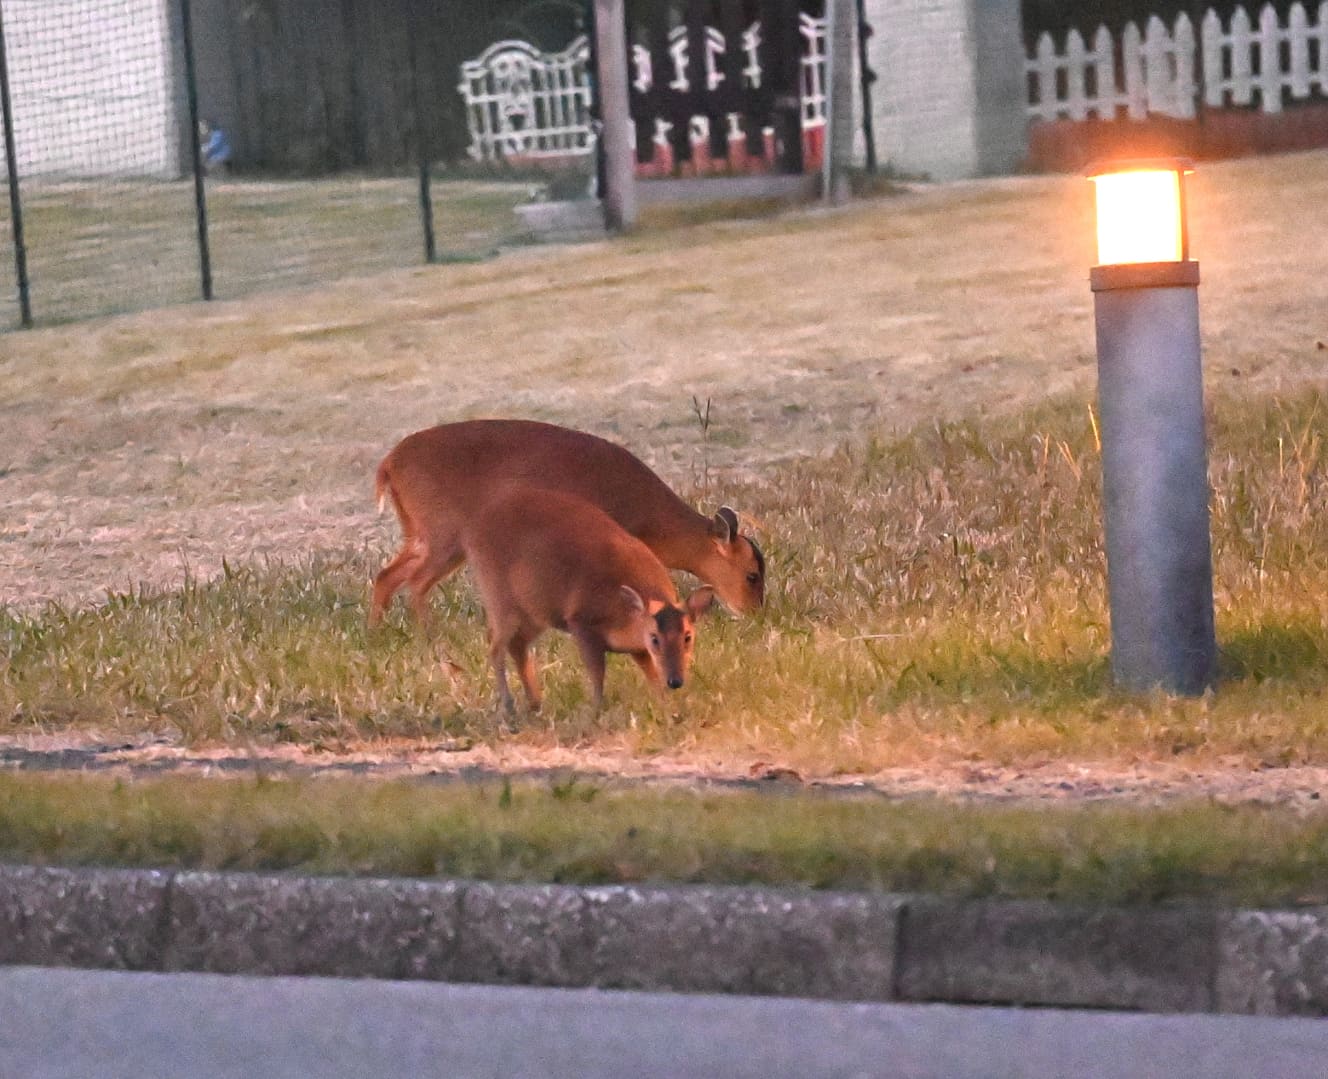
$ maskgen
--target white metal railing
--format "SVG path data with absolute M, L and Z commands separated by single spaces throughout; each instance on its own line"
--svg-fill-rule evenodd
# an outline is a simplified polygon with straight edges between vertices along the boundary
M 489 161 L 512 157 L 549 158 L 576 156 L 589 153 L 593 143 L 589 112 L 591 102 L 588 41 L 581 35 L 560 53 L 543 53 L 525 41 L 505 40 L 491 45 L 475 59 L 462 63 L 459 90 L 465 100 L 470 139 L 469 154 L 474 160 Z
M 826 86 L 828 41 L 826 36 L 827 20 L 813 17 L 804 12 L 799 17 L 799 28 L 803 41 L 800 71 L 801 77 L 800 85 L 803 129 L 824 126 L 826 121 L 827 90 Z
M 498 41 L 474 59 L 462 63 L 459 90 L 464 100 L 470 137 L 469 156 L 478 161 L 574 157 L 591 153 L 594 138 L 589 113 L 591 99 L 588 40 L 582 35 L 558 53 L 543 53 L 524 41 Z M 801 63 L 802 124 L 804 131 L 824 125 L 826 109 L 825 78 L 826 21 L 801 13 L 799 29 L 804 42 Z M 681 25 L 670 32 L 671 89 L 688 91 L 689 37 Z M 746 86 L 759 87 L 762 75 L 759 58 L 760 24 L 754 23 L 743 31 L 739 47 L 744 54 L 743 81 Z M 721 31 L 707 26 L 705 67 L 708 88 L 714 90 L 725 78 L 722 61 L 728 45 Z M 633 86 L 643 93 L 654 84 L 650 52 L 638 45 L 632 48 Z M 710 125 L 706 117 L 695 117 L 692 124 L 694 138 L 705 138 Z
M 1190 17 L 1182 12 L 1170 28 L 1157 16 L 1149 17 L 1142 32 L 1134 21 L 1125 26 L 1118 43 L 1104 26 L 1097 27 L 1090 47 L 1077 29 L 1067 34 L 1064 51 L 1058 53 L 1050 34 L 1041 35 L 1026 65 L 1029 84 L 1028 115 L 1040 119 L 1114 118 L 1123 109 L 1130 118 L 1141 119 L 1150 113 L 1193 118 L 1199 93 L 1209 107 L 1252 104 L 1256 93 L 1263 112 L 1280 112 L 1284 95 L 1297 100 L 1308 98 L 1315 90 L 1328 95 L 1328 0 L 1322 0 L 1313 19 L 1301 1 L 1290 6 L 1284 26 L 1272 4 L 1263 6 L 1256 26 L 1245 8 L 1236 8 L 1226 29 L 1212 8 L 1201 19 L 1198 43 Z M 1202 56 L 1202 88 L 1197 85 L 1196 56 Z

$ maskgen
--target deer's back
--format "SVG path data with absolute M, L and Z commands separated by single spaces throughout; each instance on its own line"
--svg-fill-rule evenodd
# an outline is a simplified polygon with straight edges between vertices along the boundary
M 624 448 L 595 435 L 535 420 L 467 420 L 422 430 L 404 438 L 388 457 L 397 489 L 414 490 L 463 512 L 473 511 L 489 500 L 494 490 L 506 483 L 527 484 L 576 496 L 600 508 L 634 535 L 649 537 L 669 529 L 691 527 L 705 520 L 683 501 L 643 462 Z

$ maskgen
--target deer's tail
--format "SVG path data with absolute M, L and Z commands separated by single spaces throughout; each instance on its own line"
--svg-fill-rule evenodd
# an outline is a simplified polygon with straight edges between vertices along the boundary
M 400 514 L 399 504 L 392 486 L 388 458 L 385 457 L 377 468 L 375 476 L 375 494 L 377 501 L 377 511 L 380 515 L 385 511 L 390 501 L 393 507 Z

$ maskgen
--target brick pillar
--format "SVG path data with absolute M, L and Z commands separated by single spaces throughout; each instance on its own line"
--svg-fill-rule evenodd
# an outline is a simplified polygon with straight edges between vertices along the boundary
M 866 0 L 866 18 L 875 30 L 868 43 L 869 63 L 878 76 L 872 103 L 878 157 L 883 166 L 903 174 L 917 174 L 940 180 L 1015 172 L 1026 155 L 1026 86 L 1019 0 Z

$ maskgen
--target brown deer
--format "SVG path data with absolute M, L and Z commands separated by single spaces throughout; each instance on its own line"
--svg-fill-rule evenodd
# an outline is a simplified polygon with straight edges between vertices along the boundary
M 486 613 L 489 629 L 489 651 L 501 706 L 510 714 L 516 711 L 505 673 L 508 656 L 515 664 L 532 712 L 539 711 L 541 696 L 529 647 L 547 628 L 565 630 L 573 637 L 589 675 L 596 711 L 602 704 L 607 652 L 630 654 L 654 687 L 676 689 L 684 685 L 694 648 L 694 623 L 711 605 L 715 594 L 710 586 L 698 587 L 681 605 L 668 571 L 651 551 L 598 508 L 572 495 L 508 482 L 495 491 L 479 512 L 461 523 L 460 546 L 470 563 Z
M 432 427 L 407 436 L 390 451 L 378 467 L 375 484 L 380 508 L 390 499 L 400 520 L 404 544 L 374 581 L 369 617 L 370 624 L 378 623 L 395 593 L 407 588 L 417 619 L 429 624 L 428 594 L 434 586 L 457 570 L 466 559 L 460 540 L 463 524 L 481 509 L 490 492 L 503 481 L 516 481 L 577 496 L 603 510 L 625 530 L 645 543 L 666 567 L 688 571 L 713 587 L 725 604 L 737 612 L 749 612 L 763 605 L 765 568 L 763 553 L 750 538 L 739 533 L 737 513 L 725 506 L 709 519 L 686 504 L 645 464 L 626 449 L 591 434 L 536 421 L 495 419 L 465 421 Z

